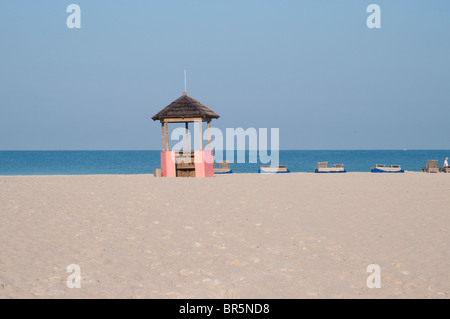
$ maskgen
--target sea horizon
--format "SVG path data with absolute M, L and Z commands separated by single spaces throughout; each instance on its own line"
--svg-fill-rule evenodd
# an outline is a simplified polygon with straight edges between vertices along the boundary
M 160 150 L 16 150 L 12 151 L 0 150 L 0 175 L 85 175 L 108 174 L 152 174 L 154 169 L 160 167 Z M 415 150 L 411 149 L 405 150 L 279 150 L 279 165 L 286 165 L 291 172 L 313 172 L 318 162 L 328 162 L 329 166 L 336 164 L 343 164 L 347 172 L 369 172 L 375 164 L 398 165 L 408 171 L 419 171 L 426 165 L 426 161 L 430 159 L 438 160 L 438 166 L 442 166 L 444 159 L 450 154 L 450 150 Z M 231 168 L 234 173 L 257 173 L 260 166 L 270 164 L 259 161 L 257 151 L 250 152 L 245 150 L 245 163 L 238 163 L 237 158 L 238 153 L 244 150 L 224 151 L 222 157 L 215 155 L 215 162 L 224 159 L 231 161 Z

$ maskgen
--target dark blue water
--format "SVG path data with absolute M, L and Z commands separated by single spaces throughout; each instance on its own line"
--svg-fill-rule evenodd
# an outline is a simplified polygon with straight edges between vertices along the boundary
M 71 175 L 94 174 L 151 174 L 154 168 L 160 168 L 160 151 L 0 151 L 0 175 Z M 280 152 L 280 165 L 285 165 L 293 172 L 313 172 L 318 161 L 327 161 L 329 165 L 342 163 L 348 172 L 368 172 L 375 164 L 400 165 L 405 169 L 411 171 L 420 171 L 421 167 L 425 166 L 428 159 L 435 159 L 439 161 L 437 166 L 442 166 L 444 159 L 450 155 L 450 150 L 415 150 L 399 151 L 393 150 L 383 151 L 379 150 L 371 151 L 293 151 L 285 150 Z M 256 160 L 257 156 L 248 157 L 250 152 L 246 152 L 246 163 L 231 163 L 231 169 L 237 173 L 256 173 L 262 163 L 249 163 L 249 159 Z M 237 153 L 235 152 L 234 157 L 237 161 Z

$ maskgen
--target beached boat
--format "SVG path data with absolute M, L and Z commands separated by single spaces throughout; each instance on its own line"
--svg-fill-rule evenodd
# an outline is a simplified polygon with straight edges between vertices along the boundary
M 318 164 L 314 171 L 316 173 L 346 173 L 343 164 L 335 164 L 331 167 L 328 167 L 328 162 L 318 162 Z
M 229 168 L 214 168 L 214 174 L 228 174 L 233 173 L 231 169 Z
M 399 166 L 401 165 L 392 165 L 388 167 L 382 164 L 376 164 L 371 170 L 372 173 L 404 173 L 404 170 Z
M 231 169 L 230 168 L 230 163 L 226 162 L 220 162 L 219 164 L 219 168 L 214 168 L 214 174 L 228 174 L 233 173 Z
M 259 170 L 258 169 L 258 173 L 290 173 L 290 172 L 285 165 L 280 165 L 276 167 L 266 166 L 261 166 Z

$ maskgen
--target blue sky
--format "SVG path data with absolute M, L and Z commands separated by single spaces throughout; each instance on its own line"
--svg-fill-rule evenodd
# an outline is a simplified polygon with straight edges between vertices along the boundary
M 361 0 L 255 1 L 91 1 L 0 1 L 0 150 L 106 150 L 161 149 L 160 125 L 149 118 L 180 96 L 184 88 L 183 69 L 188 71 L 188 94 L 222 116 L 212 125 L 223 129 L 230 127 L 280 128 L 280 148 L 288 149 L 450 149 L 450 1 L 365 1 Z M 81 29 L 68 29 L 66 8 L 71 2 L 81 6 Z M 366 6 L 376 2 L 381 8 L 381 29 L 368 29 Z

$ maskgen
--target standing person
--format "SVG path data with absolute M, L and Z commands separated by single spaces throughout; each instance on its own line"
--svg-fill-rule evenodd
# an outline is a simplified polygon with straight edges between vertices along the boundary
M 448 167 L 448 158 L 447 156 L 444 162 L 444 167 Z

